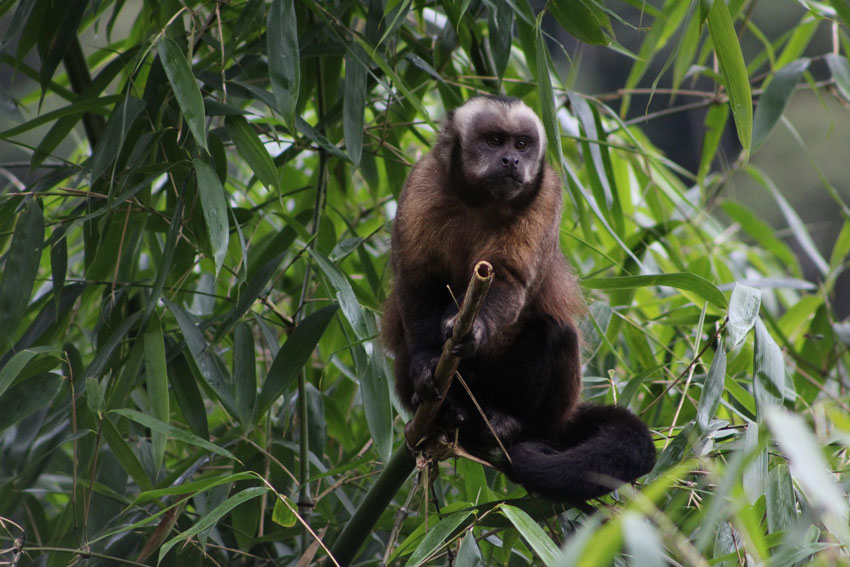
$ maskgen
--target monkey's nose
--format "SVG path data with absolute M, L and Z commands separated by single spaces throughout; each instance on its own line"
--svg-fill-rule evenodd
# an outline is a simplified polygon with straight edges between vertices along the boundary
M 502 163 L 506 166 L 513 165 L 514 167 L 518 166 L 519 160 L 518 158 L 514 158 L 506 156 L 502 158 Z

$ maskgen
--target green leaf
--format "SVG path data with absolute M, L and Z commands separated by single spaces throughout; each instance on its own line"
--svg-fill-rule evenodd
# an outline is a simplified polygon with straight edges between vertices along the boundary
M 47 346 L 29 348 L 16 353 L 0 369 L 0 397 L 11 386 L 22 371 L 29 366 L 32 360 L 40 355 L 49 355 L 57 360 L 62 355 L 62 351 L 58 348 Z
M 167 368 L 164 341 L 159 318 L 154 315 L 149 323 L 143 337 L 144 349 L 145 373 L 148 398 L 151 412 L 154 417 L 167 424 L 169 420 L 169 398 Z M 155 431 L 152 436 L 152 448 L 154 463 L 157 470 L 161 467 L 167 440 L 165 435 Z
M 251 487 L 237 493 L 226 500 L 204 515 L 191 527 L 168 541 L 160 548 L 158 557 L 160 562 L 173 547 L 182 541 L 187 540 L 197 535 L 214 526 L 227 514 L 235 507 L 247 501 L 265 494 L 269 490 L 265 487 Z
M 255 417 L 263 415 L 269 408 L 285 391 L 309 359 L 323 334 L 338 309 L 338 304 L 332 304 L 321 309 L 304 318 L 292 331 L 274 359 L 260 393 L 257 401 Z
M 608 20 L 603 12 L 580 0 L 555 0 L 547 4 L 547 8 L 557 21 L 565 30 L 578 39 L 589 44 L 606 45 L 610 42 L 602 31 L 602 25 Z
M 500 509 L 501 513 L 513 524 L 523 538 L 540 558 L 542 559 L 544 564 L 549 565 L 553 564 L 559 555 L 559 549 L 536 522 L 524 511 L 518 508 L 504 504 Z
M 0 352 L 4 352 L 11 347 L 18 328 L 29 303 L 40 261 L 44 236 L 44 222 L 42 210 L 38 201 L 34 199 L 27 199 L 18 218 L 3 268 L 0 283 Z
M 370 334 L 365 321 L 363 310 L 347 278 L 340 269 L 322 254 L 312 249 L 308 249 L 311 256 L 317 264 L 336 292 L 336 298 L 347 321 L 348 320 L 358 339 L 364 339 L 369 338 Z
M 769 472 L 766 496 L 766 511 L 768 529 L 768 533 L 784 532 L 794 528 L 797 524 L 797 502 L 791 477 L 788 466 L 784 464 L 776 464 Z
M 132 450 L 110 419 L 107 417 L 101 421 L 101 431 L 115 458 L 124 470 L 138 485 L 141 490 L 148 490 L 152 489 L 153 485 L 144 468 L 136 455 Z
M 707 375 L 699 402 L 696 421 L 701 431 L 707 431 L 711 420 L 714 416 L 720 403 L 721 397 L 725 388 L 726 366 L 726 353 L 722 344 L 718 342 L 718 347 Z
M 63 381 L 61 377 L 52 373 L 43 373 L 17 383 L 7 390 L 0 398 L 0 432 L 24 419 L 39 410 L 49 405 L 59 389 Z
M 581 280 L 583 286 L 590 289 L 611 290 L 618 290 L 657 286 L 665 286 L 691 292 L 713 305 L 722 309 L 728 308 L 726 298 L 720 290 L 709 281 L 695 274 L 685 272 L 681 273 L 661 274 L 635 276 L 628 276 L 593 278 Z
M 193 494 L 198 492 L 202 492 L 221 485 L 228 484 L 232 484 L 239 481 L 249 480 L 257 478 L 256 473 L 250 472 L 242 472 L 223 476 L 214 476 L 157 489 L 145 490 L 139 493 L 133 501 L 133 505 L 141 505 L 151 501 L 156 500 L 164 496 Z
M 367 84 L 367 68 L 365 63 L 369 59 L 359 44 L 353 44 L 350 48 L 357 55 L 347 54 L 345 58 L 345 87 L 343 97 L 343 130 L 347 153 L 354 165 L 359 166 L 362 155 Z
M 58 109 L 40 115 L 24 123 L 4 131 L 0 132 L 0 140 L 5 140 L 61 118 L 69 116 L 78 116 L 88 112 L 107 113 L 107 106 L 119 102 L 125 98 L 120 95 L 111 95 L 93 99 L 87 99 L 73 103 Z
M 213 167 L 209 164 L 199 159 L 194 159 L 193 163 L 197 178 L 198 192 L 200 196 L 202 210 L 206 225 L 210 248 L 212 250 L 215 264 L 215 275 L 219 272 L 227 251 L 229 240 L 228 205 L 225 196 L 225 191 Z
M 244 429 L 252 424 L 257 393 L 257 387 L 254 340 L 251 328 L 247 323 L 240 323 L 235 327 L 233 353 L 233 371 L 236 402 L 240 419 Z
M 698 177 L 700 183 L 704 183 L 705 177 L 709 172 L 727 124 L 729 112 L 729 106 L 722 104 L 713 104 L 708 111 L 704 123 L 706 127 L 704 136 L 700 162 L 698 170 Z
M 801 77 L 808 67 L 810 62 L 809 58 L 803 58 L 792 62 L 777 71 L 774 77 L 761 97 L 755 112 L 753 140 L 753 151 L 758 150 L 765 142 L 787 107 Z
M 796 257 L 789 247 L 774 235 L 774 229 L 760 219 L 750 210 L 740 203 L 726 201 L 721 205 L 724 212 L 733 220 L 752 238 L 762 247 L 775 256 L 785 266 L 797 275 L 801 274 Z
M 657 531 L 645 517 L 635 512 L 628 512 L 623 515 L 622 522 L 623 537 L 628 554 L 628 565 L 636 567 L 663 567 L 668 564 L 665 560 L 665 551 Z
M 846 57 L 832 53 L 825 54 L 825 59 L 839 93 L 843 96 L 846 101 L 850 101 L 850 66 Z
M 168 37 L 162 37 L 158 43 L 157 50 L 165 72 L 179 106 L 191 132 L 197 144 L 207 151 L 207 142 L 204 124 L 205 113 L 203 98 L 194 75 L 185 55 L 179 45 L 173 40 Z
M 152 430 L 163 434 L 180 442 L 195 446 L 237 462 L 240 462 L 234 455 L 225 449 L 192 434 L 184 430 L 163 422 L 147 414 L 131 409 L 115 409 L 110 412 L 130 419 Z
M 537 66 L 538 95 L 541 115 L 548 141 L 549 154 L 557 168 L 562 166 L 563 156 L 560 125 L 558 119 L 554 92 L 551 81 L 550 69 L 551 59 L 539 18 L 535 27 L 535 39 Z
M 477 542 L 473 533 L 470 530 L 463 538 L 460 545 L 455 562 L 456 567 L 483 567 L 486 565 Z
M 781 350 L 768 332 L 760 318 L 755 322 L 754 365 L 754 378 L 753 389 L 756 402 L 757 415 L 763 416 L 766 408 L 780 404 L 785 398 L 786 383 L 784 363 Z
M 782 449 L 790 461 L 791 472 L 812 504 L 808 509 L 823 520 L 830 532 L 846 545 L 850 536 L 848 525 L 848 504 L 844 493 L 834 480 L 830 468 L 819 448 L 820 444 L 813 435 L 801 417 L 775 406 L 768 411 L 766 417 L 768 426 Z
M 446 516 L 428 531 L 405 564 L 405 567 L 417 567 L 424 564 L 431 556 L 443 546 L 445 541 L 472 513 L 472 511 L 464 511 L 451 514 Z
M 266 49 L 269 65 L 269 72 L 272 90 L 277 104 L 277 109 L 288 126 L 294 130 L 296 110 L 300 85 L 300 57 L 297 19 L 293 0 L 272 0 L 267 22 Z
M 286 527 L 293 527 L 297 522 L 297 517 L 295 511 L 295 507 L 286 496 L 281 494 L 276 497 L 273 511 L 272 520 L 279 525 Z
M 226 374 L 226 370 L 219 363 L 210 350 L 201 330 L 197 327 L 187 313 L 176 304 L 164 298 L 165 304 L 175 317 L 188 347 L 190 353 L 204 381 L 216 395 L 230 414 L 238 417 L 235 401 L 228 386 L 229 378 Z
M 132 97 L 128 97 L 116 106 L 107 124 L 104 133 L 93 152 L 91 160 L 91 179 L 96 179 L 102 175 L 106 169 L 114 164 L 122 150 L 128 133 L 135 120 L 144 109 L 146 105 L 145 101 Z
M 280 185 L 277 169 L 272 158 L 248 121 L 243 116 L 226 116 L 225 121 L 226 131 L 235 144 L 237 150 L 263 185 L 270 189 L 278 189 Z
M 829 266 L 819 252 L 804 223 L 795 210 L 788 202 L 770 178 L 755 166 L 749 165 L 744 170 L 770 192 L 779 206 L 796 240 L 815 265 L 822 276 L 826 277 L 829 272 Z
M 752 140 L 753 116 L 752 99 L 749 78 L 736 31 L 725 1 L 714 1 L 707 18 L 708 28 L 723 77 L 739 139 L 745 154 L 749 156 Z
M 746 336 L 753 327 L 758 317 L 760 307 L 761 293 L 759 289 L 736 282 L 730 300 L 728 312 L 727 334 L 727 348 L 732 351 L 738 348 L 744 341 Z

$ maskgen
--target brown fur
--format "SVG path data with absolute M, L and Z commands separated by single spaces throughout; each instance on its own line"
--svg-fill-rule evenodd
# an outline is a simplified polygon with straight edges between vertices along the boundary
M 542 123 L 528 107 L 513 98 L 475 98 L 447 117 L 432 151 L 415 164 L 401 193 L 392 233 L 391 265 L 395 276 L 392 291 L 384 307 L 382 339 L 394 356 L 396 389 L 402 404 L 412 411 L 422 400 L 436 398 L 432 372 L 457 310 L 448 285 L 460 303 L 475 263 L 484 259 L 493 265 L 495 277 L 463 353 L 459 370 L 512 459 L 512 466 L 498 456 L 492 433 L 455 380 L 443 405 L 438 423 L 444 427 L 459 427 L 460 443 L 473 454 L 494 460 L 507 473 L 531 490 L 559 499 L 582 500 L 608 492 L 611 486 L 592 481 L 599 476 L 627 481 L 647 472 L 654 462 L 654 448 L 645 426 L 624 408 L 579 406 L 581 382 L 577 321 L 586 309 L 574 274 L 561 253 L 558 241 L 562 210 L 562 190 L 555 172 L 546 164 Z

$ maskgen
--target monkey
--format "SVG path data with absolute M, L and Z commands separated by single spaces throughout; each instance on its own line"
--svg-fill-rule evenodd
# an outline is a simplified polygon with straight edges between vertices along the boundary
M 481 94 L 447 114 L 431 150 L 416 163 L 403 186 L 391 232 L 390 264 L 394 278 L 385 304 L 381 332 L 383 342 L 395 360 L 395 388 L 400 401 L 409 411 L 440 396 L 432 376 L 444 342 L 451 333 L 462 297 L 454 298 L 451 291 L 464 291 L 473 264 L 482 259 L 492 263 L 496 275 L 467 339 L 454 346 L 453 353 L 461 356 L 458 371 L 482 409 L 489 426 L 466 392 L 454 379 L 438 416 L 438 425 L 457 431 L 459 444 L 469 453 L 491 462 L 530 492 L 551 499 L 579 504 L 598 497 L 651 471 L 655 461 L 655 448 L 647 426 L 626 408 L 581 403 L 580 333 L 576 324 L 585 312 L 585 303 L 576 276 L 560 250 L 559 239 L 563 200 L 560 180 L 545 158 L 546 140 L 544 125 L 533 110 L 517 98 Z M 494 432 L 507 452 L 501 455 Z

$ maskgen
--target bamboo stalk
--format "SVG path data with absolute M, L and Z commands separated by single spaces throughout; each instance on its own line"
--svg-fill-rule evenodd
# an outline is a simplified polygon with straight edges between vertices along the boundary
M 451 353 L 452 347 L 466 338 L 472 329 L 474 321 L 488 291 L 494 276 L 492 265 L 485 261 L 479 261 L 475 267 L 451 337 L 446 340 L 434 376 L 441 393 L 441 398 L 435 402 L 420 405 L 413 419 L 405 428 L 406 443 L 395 452 L 353 515 L 338 536 L 331 549 L 331 554 L 340 565 L 350 564 L 383 512 L 416 466 L 416 460 L 411 448 L 423 447 L 423 441 L 429 440 L 434 428 L 434 422 L 459 364 L 460 357 Z M 439 440 L 427 443 L 426 452 L 435 455 L 430 449 L 439 444 Z
M 485 261 L 479 261 L 474 269 L 451 336 L 444 343 L 440 358 L 434 372 L 434 379 L 441 394 L 438 400 L 421 404 L 412 420 L 405 428 L 405 435 L 408 445 L 415 449 L 432 433 L 435 420 L 460 362 L 460 357 L 451 353 L 454 346 L 464 340 L 471 331 L 476 317 L 485 298 L 494 277 L 492 265 Z

